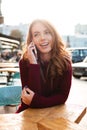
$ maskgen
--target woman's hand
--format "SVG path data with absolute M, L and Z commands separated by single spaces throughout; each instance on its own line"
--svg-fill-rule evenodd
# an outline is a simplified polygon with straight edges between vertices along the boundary
M 33 42 L 31 42 L 28 47 L 27 51 L 28 55 L 28 58 L 31 64 L 37 64 L 37 51 L 35 46 Z
M 24 88 L 22 91 L 21 98 L 23 103 L 27 104 L 25 105 L 30 105 L 32 100 L 35 93 L 31 90 L 28 88 Z

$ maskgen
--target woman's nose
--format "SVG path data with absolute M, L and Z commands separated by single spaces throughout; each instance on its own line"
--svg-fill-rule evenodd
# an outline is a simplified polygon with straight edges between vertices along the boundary
M 41 39 L 44 39 L 45 37 L 44 33 L 41 34 Z

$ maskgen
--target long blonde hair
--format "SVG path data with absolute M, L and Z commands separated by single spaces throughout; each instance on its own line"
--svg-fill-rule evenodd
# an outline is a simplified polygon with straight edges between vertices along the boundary
M 37 22 L 41 23 L 46 26 L 49 31 L 51 34 L 53 38 L 53 42 L 54 44 L 53 43 L 52 54 L 51 59 L 49 63 L 48 72 L 47 71 L 48 75 L 49 76 L 54 78 L 56 75 L 56 74 L 61 75 L 63 74 L 64 70 L 68 69 L 68 67 L 70 59 L 69 55 L 65 48 L 65 45 L 62 39 L 59 34 L 58 34 L 54 28 L 48 21 L 44 20 L 36 20 L 32 22 L 29 28 L 29 29 L 26 42 L 26 46 L 25 51 L 23 57 L 24 59 L 28 59 L 27 56 L 27 47 L 30 43 L 32 40 L 32 29 L 33 25 L 37 23 Z

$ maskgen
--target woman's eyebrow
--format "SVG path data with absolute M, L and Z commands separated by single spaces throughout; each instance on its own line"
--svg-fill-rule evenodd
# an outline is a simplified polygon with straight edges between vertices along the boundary
M 41 33 L 39 31 L 35 31 L 35 32 L 32 33 L 34 34 Z M 44 31 L 50 31 L 46 28 L 42 31 L 46 32 Z
M 41 33 L 38 31 L 34 32 L 32 33 L 34 34 Z

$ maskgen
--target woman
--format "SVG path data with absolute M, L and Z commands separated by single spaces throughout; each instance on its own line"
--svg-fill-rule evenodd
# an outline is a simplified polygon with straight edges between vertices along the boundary
M 62 40 L 55 30 L 51 24 L 44 20 L 34 20 L 30 26 L 27 38 L 26 47 L 24 54 L 19 63 L 20 68 L 20 72 L 22 85 L 21 104 L 18 109 L 17 112 L 17 113 L 22 111 L 30 107 L 31 108 L 41 108 L 50 107 L 55 105 L 64 104 L 68 97 L 70 91 L 72 76 L 72 70 L 71 63 L 69 55 L 66 51 Z

